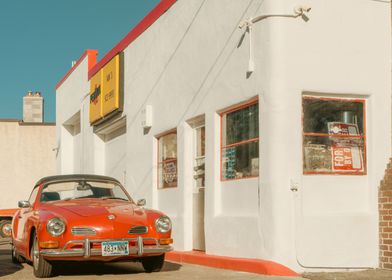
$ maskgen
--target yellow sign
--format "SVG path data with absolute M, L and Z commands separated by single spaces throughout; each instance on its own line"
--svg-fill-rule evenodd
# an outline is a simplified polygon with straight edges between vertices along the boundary
M 90 80 L 90 105 L 89 116 L 90 124 L 102 118 L 101 109 L 102 105 L 101 82 L 102 70 L 101 70 L 95 74 Z
M 114 111 L 120 108 L 120 56 L 116 55 L 113 59 L 108 62 L 105 66 L 90 79 L 90 125 L 97 121 L 103 118 Z
M 120 104 L 119 83 L 119 71 L 120 59 L 118 54 L 113 59 L 104 66 L 102 70 L 103 71 L 102 92 L 102 114 L 104 117 L 115 110 L 119 109 Z

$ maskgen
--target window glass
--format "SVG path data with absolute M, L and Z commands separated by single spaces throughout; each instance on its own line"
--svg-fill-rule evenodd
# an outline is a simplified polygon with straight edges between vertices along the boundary
M 160 137 L 158 140 L 158 146 L 159 150 L 158 159 L 158 178 L 159 182 L 158 187 L 161 188 L 177 187 L 177 136 L 176 132 L 172 132 Z
M 32 192 L 29 198 L 29 201 L 30 205 L 33 205 L 36 199 L 38 193 L 39 187 L 35 187 Z
M 49 184 L 43 187 L 40 197 L 40 202 L 47 202 L 63 200 L 90 199 L 113 199 L 124 200 L 129 201 L 130 199 L 124 191 L 121 186 L 111 182 L 88 181 L 82 180 L 78 180 L 76 181 L 71 181 L 61 182 Z
M 254 103 L 237 110 L 222 114 L 222 176 L 222 180 L 240 179 L 250 177 L 255 177 L 259 175 L 259 128 L 258 107 L 258 103 Z
M 254 139 L 259 137 L 258 116 L 258 103 L 245 107 L 245 108 L 222 115 L 222 123 L 224 127 L 225 132 L 223 136 L 223 145 L 228 145 L 245 141 L 250 139 Z
M 203 126 L 195 129 L 196 137 L 196 153 L 194 169 L 194 178 L 196 181 L 196 186 L 199 190 L 199 188 L 204 188 L 205 186 L 205 126 Z
M 205 156 L 205 128 L 203 125 L 202 127 L 196 128 L 196 138 L 197 143 L 196 148 L 196 156 L 199 157 Z
M 364 123 L 364 100 L 319 98 L 306 96 L 303 99 L 303 158 L 304 156 L 303 166 L 305 174 L 322 173 L 364 174 L 366 170 L 365 139 L 366 139 Z

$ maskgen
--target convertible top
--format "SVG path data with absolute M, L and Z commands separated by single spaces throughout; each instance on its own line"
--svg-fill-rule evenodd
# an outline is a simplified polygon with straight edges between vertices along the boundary
M 89 174 L 68 174 L 66 175 L 57 175 L 45 177 L 40 179 L 35 185 L 36 186 L 43 184 L 57 182 L 69 181 L 78 180 L 91 180 L 104 181 L 115 182 L 121 185 L 119 181 L 114 178 L 106 176 L 97 175 Z

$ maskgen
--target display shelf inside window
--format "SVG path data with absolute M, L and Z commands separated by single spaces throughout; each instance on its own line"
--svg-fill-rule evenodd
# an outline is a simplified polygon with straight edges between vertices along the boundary
M 304 154 L 304 174 L 328 173 L 339 174 L 365 174 L 366 170 L 366 159 L 365 155 L 366 147 L 365 142 L 366 138 L 364 124 L 364 100 L 342 99 L 308 97 L 304 97 L 303 101 L 304 119 L 303 117 L 304 138 L 303 150 Z
M 158 181 L 159 179 L 158 186 L 160 188 L 166 188 L 177 187 L 177 172 L 178 174 L 177 165 L 177 136 L 176 132 L 172 132 L 162 136 L 158 140 Z
M 256 177 L 259 175 L 259 133 L 258 110 L 258 102 L 253 103 L 238 109 L 222 114 L 222 148 L 221 153 L 222 171 L 221 176 L 222 180 L 229 180 Z

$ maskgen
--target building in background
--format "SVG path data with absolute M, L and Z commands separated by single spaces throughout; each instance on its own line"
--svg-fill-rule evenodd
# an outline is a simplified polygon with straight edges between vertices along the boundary
M 172 218 L 175 249 L 181 251 L 199 250 L 216 255 L 274 260 L 295 270 L 365 268 L 379 266 L 379 250 L 377 189 L 391 153 L 391 47 L 390 4 L 376 1 L 332 1 L 312 0 L 310 6 L 302 6 L 297 1 L 275 0 L 236 1 L 232 0 L 163 0 L 100 61 L 96 62 L 97 51 L 87 50 L 56 87 L 57 137 L 58 146 L 57 169 L 59 173 L 92 173 L 113 176 L 122 181 L 135 199 L 146 198 L 148 205 L 166 212 Z
M 23 99 L 23 121 L 19 120 L 14 120 L 0 119 L 0 190 L 1 194 L 0 199 L 0 209 L 9 208 L 16 208 L 19 200 L 28 200 L 32 187 L 41 177 L 55 174 L 56 170 L 56 152 L 55 123 L 43 123 L 43 98 L 39 92 L 34 93 L 28 92 Z

